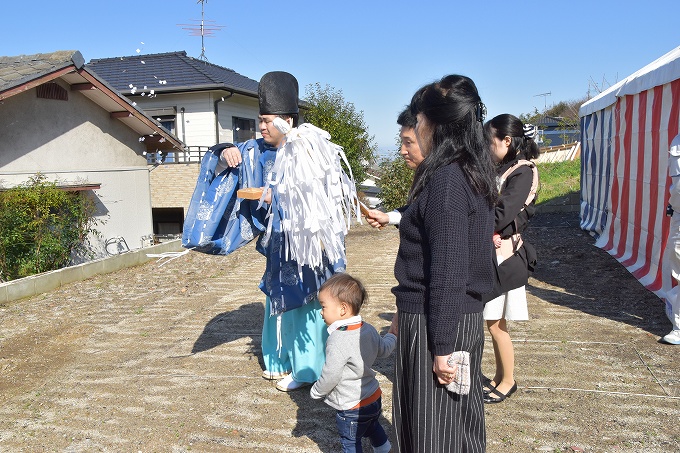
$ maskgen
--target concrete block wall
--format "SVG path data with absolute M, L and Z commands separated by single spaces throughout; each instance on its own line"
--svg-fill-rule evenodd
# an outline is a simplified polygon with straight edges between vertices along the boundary
M 0 303 L 12 301 L 46 292 L 72 282 L 84 280 L 98 274 L 104 274 L 116 271 L 120 269 L 139 265 L 157 258 L 147 256 L 147 254 L 161 254 L 167 252 L 175 252 L 184 250 L 181 246 L 181 240 L 175 240 L 136 250 L 106 258 L 96 260 L 85 263 L 6 282 L 0 284 Z
M 164 164 L 156 166 L 149 165 L 150 174 L 151 196 L 152 208 L 171 208 L 182 207 L 186 213 L 195 187 L 201 164 L 197 163 L 177 164 Z

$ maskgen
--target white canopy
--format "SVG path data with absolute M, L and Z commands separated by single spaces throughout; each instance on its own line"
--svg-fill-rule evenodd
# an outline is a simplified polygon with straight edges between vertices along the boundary
M 579 110 L 579 116 L 583 117 L 605 108 L 615 103 L 617 98 L 632 94 L 636 94 L 667 83 L 680 78 L 680 45 L 674 49 L 651 63 L 632 74 L 583 104 Z

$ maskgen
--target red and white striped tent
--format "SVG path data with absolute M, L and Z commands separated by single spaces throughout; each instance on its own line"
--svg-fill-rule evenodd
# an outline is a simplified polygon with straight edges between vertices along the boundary
M 669 198 L 668 190 L 670 183 L 667 170 L 669 144 L 678 133 L 680 120 L 680 46 L 585 103 L 580 107 L 582 148 L 581 161 L 581 200 L 580 223 L 582 229 L 590 232 L 597 238 L 596 245 L 612 255 L 647 288 L 662 298 L 672 285 L 671 273 L 665 266 L 663 259 L 670 221 L 664 212 Z

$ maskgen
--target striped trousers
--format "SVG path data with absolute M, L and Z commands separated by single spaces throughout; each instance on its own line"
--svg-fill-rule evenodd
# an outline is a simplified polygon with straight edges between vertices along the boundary
M 393 387 L 393 419 L 398 451 L 404 453 L 450 453 L 485 452 L 486 440 L 483 397 L 481 378 L 481 365 L 484 337 L 482 313 L 462 314 L 459 323 L 457 336 L 455 340 L 455 350 L 470 351 L 471 383 L 470 394 L 463 396 L 449 392 L 444 386 L 439 384 L 433 370 L 433 357 L 428 347 L 426 315 L 398 312 L 398 340 L 396 350 L 395 377 Z

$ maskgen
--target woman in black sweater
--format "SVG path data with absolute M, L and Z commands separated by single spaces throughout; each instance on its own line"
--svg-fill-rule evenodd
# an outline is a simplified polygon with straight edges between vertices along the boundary
M 484 107 L 472 79 L 458 75 L 450 75 L 419 90 L 412 99 L 411 109 L 417 117 L 416 137 L 425 158 L 417 170 L 409 196 L 409 204 L 400 221 L 400 244 L 395 266 L 395 274 L 398 284 L 392 291 L 396 295 L 398 339 L 393 399 L 394 422 L 399 452 L 485 452 L 485 435 L 481 370 L 481 360 L 484 339 L 481 295 L 490 291 L 493 284 L 492 248 L 493 210 L 496 194 L 494 172 L 483 130 Z M 470 355 L 470 392 L 464 395 L 449 392 L 445 386 L 452 382 L 457 370 L 446 363 L 453 351 L 467 351 Z

